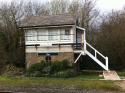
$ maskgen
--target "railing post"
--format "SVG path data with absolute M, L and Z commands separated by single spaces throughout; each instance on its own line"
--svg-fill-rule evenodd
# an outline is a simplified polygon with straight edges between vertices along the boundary
M 106 57 L 106 66 L 107 70 L 109 70 L 108 63 L 108 57 Z
M 84 51 L 86 51 L 86 40 L 84 40 Z
M 95 58 L 97 58 L 97 53 L 95 49 Z

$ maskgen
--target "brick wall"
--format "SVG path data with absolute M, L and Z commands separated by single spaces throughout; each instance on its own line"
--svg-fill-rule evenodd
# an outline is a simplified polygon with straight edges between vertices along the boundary
M 45 60 L 45 56 L 47 55 L 39 55 L 36 53 L 26 53 L 26 63 L 27 65 L 26 66 L 27 68 L 33 64 L 34 64 L 41 61 L 41 60 Z M 70 63 L 74 62 L 74 53 L 72 52 L 65 52 L 61 53 L 58 53 L 58 55 L 52 55 L 51 57 L 52 61 L 61 61 L 67 59 Z

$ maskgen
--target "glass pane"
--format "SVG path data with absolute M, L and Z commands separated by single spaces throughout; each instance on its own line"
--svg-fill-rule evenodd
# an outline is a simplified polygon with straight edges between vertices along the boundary
M 27 31 L 26 34 L 25 39 L 26 37 L 26 41 L 36 41 L 37 39 L 36 31 Z
M 69 30 L 62 29 L 61 32 L 61 40 L 70 40 L 70 34 Z
M 51 29 L 48 31 L 49 35 L 49 39 L 50 41 L 53 40 L 58 40 L 58 35 L 59 37 L 58 30 L 56 29 Z
M 37 34 L 37 40 L 40 41 L 47 41 L 48 39 L 47 30 L 42 30 L 44 31 L 38 31 Z

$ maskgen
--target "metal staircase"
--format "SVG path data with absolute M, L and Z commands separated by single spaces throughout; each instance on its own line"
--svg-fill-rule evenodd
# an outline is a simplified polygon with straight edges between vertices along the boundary
M 85 29 L 80 27 L 78 27 L 76 28 L 84 31 L 84 42 L 81 43 L 84 43 L 84 48 L 83 49 L 77 58 L 74 63 L 76 63 L 81 56 L 86 54 L 87 55 L 91 58 L 99 65 L 105 70 L 108 71 L 109 70 L 108 65 L 108 57 L 106 57 L 98 51 L 88 43 L 86 42 L 85 33 Z M 97 55 L 98 55 L 104 59 L 105 63 L 105 64 L 100 61 L 97 57 Z M 86 48 L 88 47 L 92 50 L 94 51 L 94 55 Z

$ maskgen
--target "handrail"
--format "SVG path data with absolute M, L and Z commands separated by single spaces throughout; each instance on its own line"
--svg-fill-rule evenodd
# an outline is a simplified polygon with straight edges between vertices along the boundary
M 77 26 L 75 27 L 81 30 L 85 31 L 85 29 L 81 27 Z
M 106 58 L 106 57 L 93 47 L 88 43 L 86 42 L 87 45 L 94 50 L 96 51 L 94 52 L 96 52 L 101 56 L 104 58 Z
M 84 40 L 84 44 L 89 46 L 90 48 L 94 50 L 95 54 L 95 55 L 92 56 L 97 59 L 97 53 L 102 57 L 105 59 L 105 65 L 104 65 L 101 63 L 99 63 L 104 69 L 108 71 L 109 70 L 108 67 L 108 57 L 106 57 L 98 51 L 88 43 L 85 41 Z M 88 50 L 87 52 L 87 48 L 85 48 L 85 52 L 88 53 L 88 51 L 90 55 L 91 54 L 92 55 Z M 104 68 L 104 66 L 105 66 L 105 67 Z

